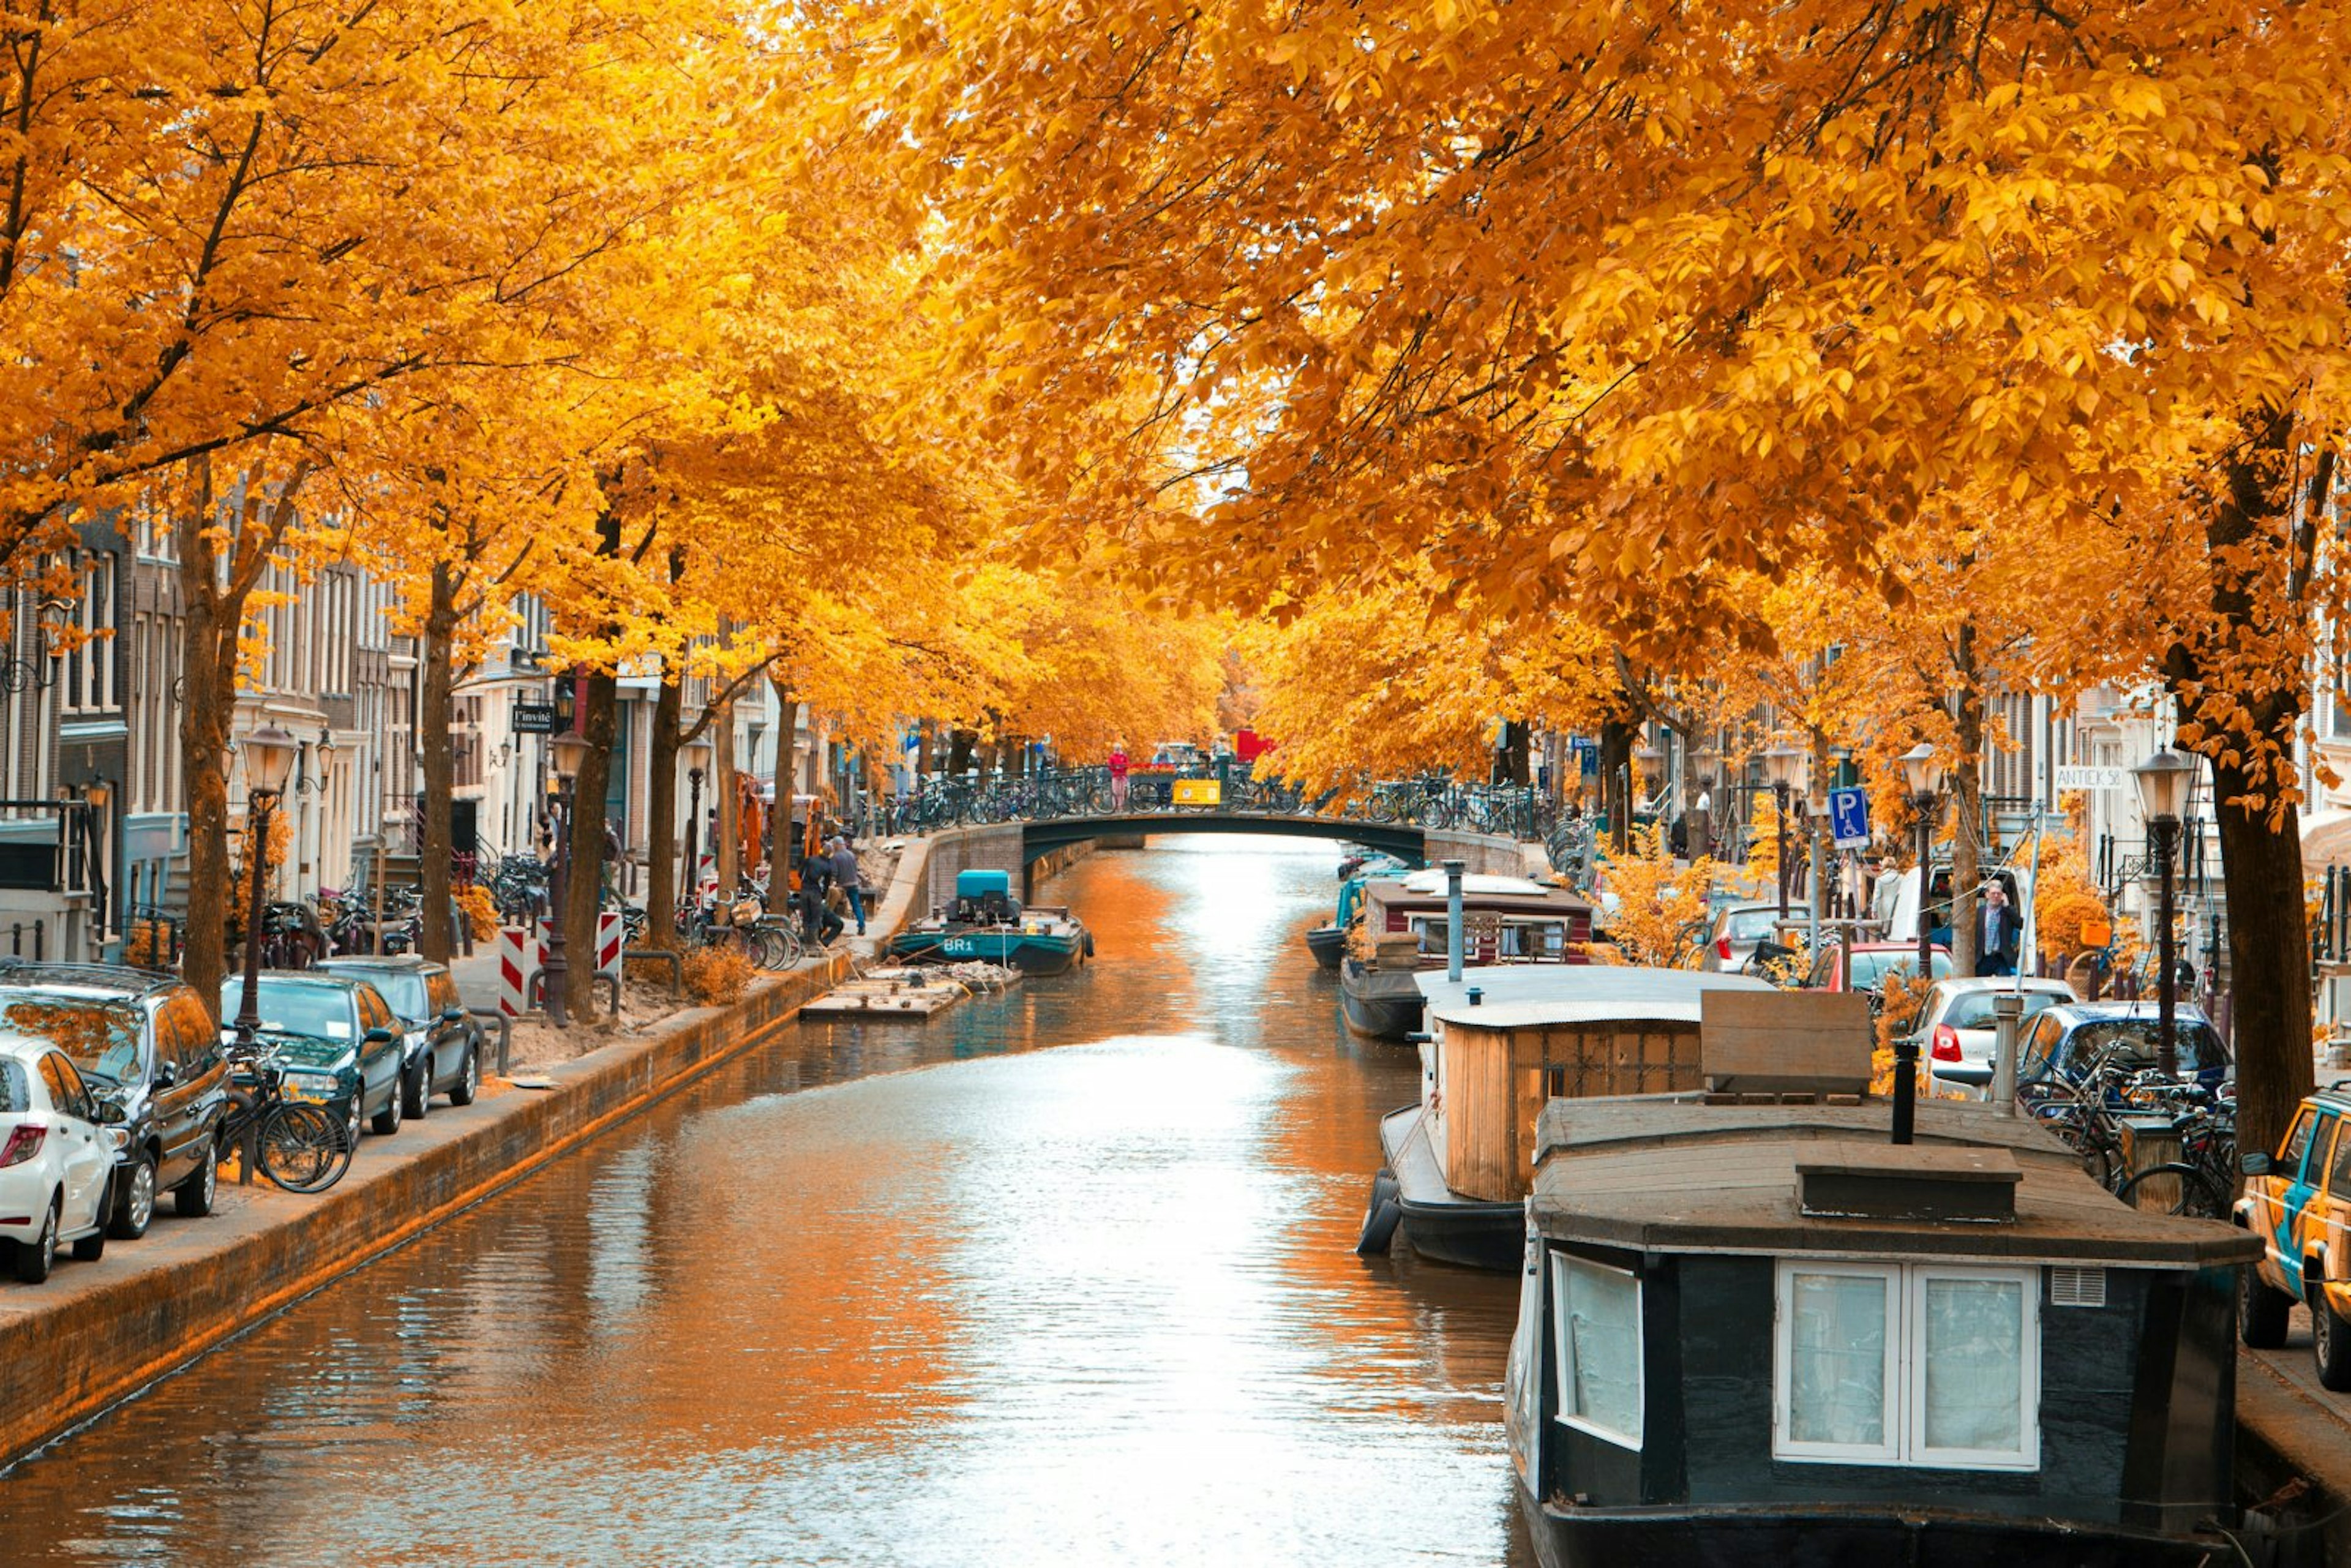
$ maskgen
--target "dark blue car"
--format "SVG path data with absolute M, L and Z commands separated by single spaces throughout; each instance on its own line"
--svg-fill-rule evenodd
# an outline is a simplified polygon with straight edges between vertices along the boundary
M 2158 1005 L 2144 999 L 2135 1003 L 2102 1002 L 2066 1004 L 2047 1009 L 2033 1018 L 2021 1053 L 2019 1082 L 2024 1085 L 2057 1078 L 2078 1082 L 2103 1051 L 2117 1046 L 2116 1063 L 2130 1070 L 2155 1066 L 2158 1059 Z M 2210 1089 L 2229 1079 L 2231 1065 L 2226 1046 L 2199 1007 L 2182 1003 L 2175 1009 L 2175 1041 L 2179 1073 Z

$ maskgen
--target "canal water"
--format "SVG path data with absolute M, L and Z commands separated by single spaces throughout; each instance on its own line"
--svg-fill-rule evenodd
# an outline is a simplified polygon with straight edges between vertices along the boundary
M 1083 861 L 1048 886 L 1096 931 L 1096 963 L 918 1024 L 806 1023 L 605 1140 L 320 1293 L 0 1479 L 0 1557 L 9 1564 L 952 1564 L 958 1568 L 1096 1564 L 1526 1564 L 1532 1559 L 1512 1509 L 1498 1408 L 1514 1281 L 1352 1251 L 1377 1148 L 1374 1118 L 1416 1093 L 1409 1053 L 1352 1040 L 1301 938 L 1331 908 L 1337 846 L 1293 840 L 1176 838 Z

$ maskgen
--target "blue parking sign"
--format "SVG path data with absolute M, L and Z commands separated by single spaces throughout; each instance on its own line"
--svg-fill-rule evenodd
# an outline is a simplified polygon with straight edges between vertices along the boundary
M 1832 789 L 1828 796 L 1834 844 L 1840 849 L 1865 847 L 1870 840 L 1866 791 L 1859 788 Z

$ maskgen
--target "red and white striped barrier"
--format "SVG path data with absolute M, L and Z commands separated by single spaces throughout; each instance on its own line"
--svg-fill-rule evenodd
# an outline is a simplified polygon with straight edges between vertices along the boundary
M 595 968 L 597 972 L 618 977 L 621 971 L 625 929 L 622 915 L 614 911 L 599 911 L 595 945 Z M 545 945 L 551 942 L 553 921 L 542 917 L 538 927 L 542 963 Z
M 518 927 L 501 927 L 498 936 L 499 984 L 498 1008 L 507 1018 L 520 1018 L 528 1009 L 524 988 L 530 974 L 540 966 L 540 943 L 536 934 Z

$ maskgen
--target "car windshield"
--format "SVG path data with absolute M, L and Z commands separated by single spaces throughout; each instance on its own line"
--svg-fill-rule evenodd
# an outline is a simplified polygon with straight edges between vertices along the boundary
M 1956 1029 L 1992 1029 L 1995 1025 L 1993 997 L 2008 993 L 2006 988 L 1996 990 L 1979 990 L 1964 992 L 1954 998 L 1942 1021 Z M 2028 990 L 2022 993 L 2022 1017 L 2030 1018 L 2069 998 L 2064 992 Z
M 302 983 L 274 983 L 265 977 L 260 988 L 261 1026 L 265 1030 L 346 1042 L 356 1038 L 350 995 L 339 988 Z M 233 1019 L 242 1004 L 242 979 L 233 977 L 223 983 L 223 1015 Z
M 1742 942 L 1758 941 L 1771 935 L 1778 916 L 1775 909 L 1736 910 L 1729 912 L 1725 935 L 1731 940 Z
M 2158 1019 L 2150 1016 L 2090 1020 L 2078 1026 L 2069 1037 L 2064 1052 L 2072 1069 L 2080 1071 L 2109 1045 L 2116 1047 L 2116 1061 L 2128 1067 L 2151 1066 L 2157 1059 Z M 2226 1051 L 2208 1023 L 2182 1019 L 2176 1023 L 2178 1064 L 2182 1071 L 2193 1072 L 2226 1065 Z
M 105 1083 L 118 1085 L 137 1075 L 141 1063 L 141 1015 L 137 1004 L 59 996 L 12 998 L 0 1015 L 12 1030 L 45 1040 L 65 1053 L 83 1074 Z
M 430 1012 L 424 978 L 420 972 L 370 972 L 365 977 L 390 1005 L 394 1012 L 408 1020 L 420 1020 L 428 1017 Z
M 12 1059 L 0 1059 L 0 1114 L 26 1113 L 31 1110 L 28 1075 L 21 1062 Z
M 1856 990 L 1878 989 L 1886 975 L 1896 971 L 1915 976 L 1917 969 L 1916 952 L 1908 949 L 1854 951 L 1850 957 L 1850 988 Z M 1931 956 L 1931 974 L 1938 978 L 1948 977 L 1952 969 L 1948 951 L 1937 950 Z

